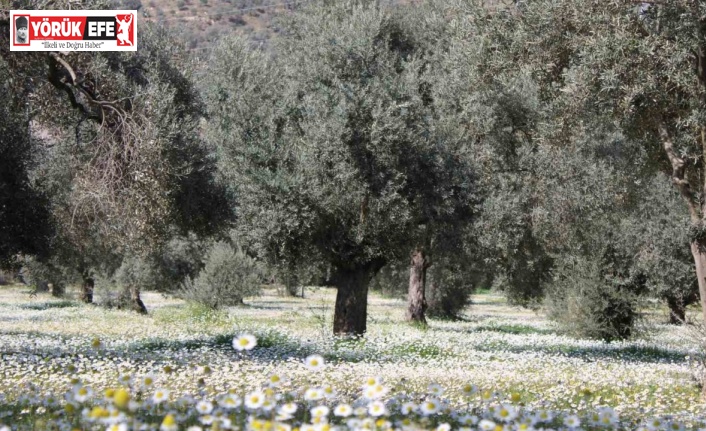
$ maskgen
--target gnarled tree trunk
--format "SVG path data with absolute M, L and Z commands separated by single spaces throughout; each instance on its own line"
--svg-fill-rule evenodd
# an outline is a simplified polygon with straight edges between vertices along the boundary
M 367 327 L 367 296 L 370 281 L 385 262 L 375 262 L 362 266 L 346 269 L 337 269 L 335 278 L 337 289 L 333 326 L 334 335 L 352 335 L 359 336 L 365 334 Z
M 684 301 L 680 298 L 670 296 L 666 299 L 669 310 L 669 323 L 675 325 L 680 325 L 684 323 L 686 318 L 686 305 Z
M 147 310 L 145 306 L 140 297 L 140 291 L 139 287 L 135 286 L 129 286 L 130 301 L 130 305 L 133 310 L 141 314 L 147 314 Z
M 93 278 L 85 271 L 82 275 L 83 280 L 82 283 L 81 297 L 80 298 L 82 302 L 87 303 L 93 303 L 93 295 L 95 283 Z
M 412 253 L 410 265 L 410 273 L 408 293 L 408 307 L 405 320 L 420 323 L 426 326 L 427 322 L 425 316 L 427 305 L 425 295 L 426 277 L 427 261 L 423 249 L 417 248 Z
M 61 283 L 49 283 L 48 286 L 50 292 L 52 296 L 57 297 L 63 297 L 65 293 L 65 286 Z

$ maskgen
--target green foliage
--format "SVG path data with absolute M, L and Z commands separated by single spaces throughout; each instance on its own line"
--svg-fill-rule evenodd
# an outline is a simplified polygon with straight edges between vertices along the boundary
M 123 261 L 121 265 L 114 274 L 114 278 L 117 284 L 123 287 L 138 286 L 142 289 L 149 290 L 155 290 L 159 284 L 160 280 L 160 275 L 157 267 L 152 260 L 139 257 L 126 257 Z
M 61 262 L 54 259 L 40 259 L 30 256 L 23 256 L 20 262 L 22 266 L 22 274 L 26 283 L 38 290 L 42 290 L 46 284 L 52 284 L 55 295 L 60 296 L 63 294 L 67 286 L 76 282 L 80 279 L 80 275 L 73 268 L 64 266 Z
M 478 269 L 478 263 L 471 260 L 462 260 L 458 258 L 437 258 L 427 272 L 427 285 L 426 300 L 428 305 L 427 314 L 432 317 L 441 318 L 457 318 L 470 302 L 470 296 L 478 284 L 486 282 L 487 273 Z
M 154 287 L 160 290 L 170 292 L 176 290 L 180 284 L 184 282 L 187 278 L 195 278 L 204 265 L 204 261 L 208 246 L 208 241 L 201 238 L 191 231 L 189 234 L 182 236 L 179 235 L 172 238 L 160 249 L 158 254 L 155 259 L 160 273 L 160 281 L 159 285 Z
M 49 211 L 48 198 L 31 182 L 31 170 L 36 162 L 36 154 L 33 150 L 30 134 L 29 118 L 29 106 L 26 102 L 28 82 L 13 77 L 4 57 L 0 57 L 0 89 L 4 96 L 4 101 L 0 107 L 0 239 L 0 267 L 12 266 L 14 256 L 21 252 L 34 254 L 46 252 L 46 246 L 53 229 Z
M 473 192 L 467 167 L 452 156 L 456 150 L 432 124 L 433 110 L 419 89 L 427 85 L 426 64 L 415 50 L 414 39 L 399 39 L 408 36 L 390 13 L 369 3 L 338 3 L 306 6 L 283 22 L 283 31 L 290 35 L 275 46 L 276 62 L 248 49 L 243 41 L 225 40 L 211 59 L 205 89 L 212 116 L 208 129 L 209 140 L 219 147 L 223 171 L 238 198 L 239 219 L 243 233 L 262 255 L 292 259 L 306 256 L 308 260 L 321 260 L 338 268 L 364 266 L 375 260 L 385 261 L 408 251 L 419 222 L 459 217 Z
M 382 295 L 395 298 L 406 298 L 409 280 L 409 266 L 399 262 L 397 263 L 391 263 L 382 268 L 371 281 L 370 290 L 379 291 Z
M 558 322 L 563 330 L 574 336 L 601 339 L 608 341 L 625 339 L 634 335 L 639 318 L 640 295 L 644 290 L 644 278 L 637 274 L 619 274 L 620 269 L 616 267 L 616 260 L 608 250 L 600 259 L 590 256 L 582 258 L 564 258 L 557 267 L 553 282 L 549 285 L 546 303 L 549 317 Z
M 244 297 L 259 294 L 260 289 L 262 269 L 256 260 L 249 256 L 241 248 L 234 248 L 231 244 L 224 242 L 217 242 L 211 248 L 207 254 L 204 268 L 194 280 L 187 278 L 180 294 L 184 299 L 198 303 L 211 308 L 216 309 L 228 306 L 241 305 Z

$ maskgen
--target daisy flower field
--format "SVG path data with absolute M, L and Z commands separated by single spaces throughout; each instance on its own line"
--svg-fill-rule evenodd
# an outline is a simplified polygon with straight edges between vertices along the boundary
M 626 342 L 609 343 L 565 337 L 539 313 L 508 306 L 502 297 L 489 294 L 475 296 L 462 321 L 431 320 L 427 329 L 403 323 L 405 301 L 370 294 L 368 332 L 364 338 L 339 338 L 329 335 L 335 294 L 333 289 L 308 289 L 306 299 L 279 296 L 273 291 L 246 300 L 246 306 L 214 311 L 149 292 L 143 294 L 150 313 L 146 316 L 42 296 L 30 297 L 25 286 L 0 286 L 0 430 L 252 430 L 256 431 L 415 430 L 566 430 L 593 429 L 696 430 L 706 428 L 706 408 L 701 399 L 693 361 L 701 352 L 689 336 L 689 328 L 660 324 L 663 319 L 656 314 L 649 336 Z

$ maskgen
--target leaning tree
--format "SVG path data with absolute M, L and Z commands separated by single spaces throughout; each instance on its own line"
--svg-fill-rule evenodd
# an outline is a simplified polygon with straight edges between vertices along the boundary
M 220 189 L 213 186 L 213 162 L 197 131 L 203 108 L 189 73 L 189 64 L 178 44 L 163 44 L 171 36 L 164 30 L 142 22 L 140 44 L 138 52 L 8 52 L 9 20 L 7 16 L 2 19 L 2 58 L 13 80 L 29 83 L 25 101 L 31 108 L 31 129 L 44 138 L 35 142 L 37 152 L 44 154 L 43 161 L 34 169 L 38 188 L 45 191 L 51 202 L 51 219 L 58 228 L 49 245 L 64 264 L 80 271 L 84 278 L 84 300 L 90 300 L 92 283 L 90 269 L 111 262 L 120 262 L 114 255 L 132 255 L 145 256 L 159 247 L 177 227 L 213 230 L 229 215 Z M 140 298 L 140 286 L 127 286 L 133 309 L 146 311 Z M 105 3 L 95 2 L 81 5 L 87 8 L 108 8 Z M 51 4 L 60 8 L 73 6 L 68 4 Z
M 332 268 L 332 280 L 337 289 L 333 330 L 335 334 L 363 334 L 366 330 L 368 284 L 375 273 L 393 258 L 398 259 L 422 244 L 440 220 L 465 217 L 474 201 L 474 179 L 461 144 L 448 138 L 447 131 L 435 124 L 424 60 L 415 53 L 394 14 L 369 1 L 335 3 L 315 2 L 290 15 L 282 24 L 282 37 L 274 44 L 272 57 L 249 49 L 244 43 L 232 38 L 223 42 L 212 55 L 204 84 L 209 106 L 208 138 L 218 147 L 223 174 L 237 198 L 237 222 L 244 244 L 262 256 L 277 262 L 320 262 Z
M 532 35 L 533 43 L 517 49 L 516 62 L 532 70 L 548 97 L 555 95 L 562 108 L 555 111 L 554 123 L 564 125 L 556 129 L 569 134 L 574 126 L 591 126 L 591 118 L 602 117 L 619 131 L 626 143 L 639 150 L 624 154 L 624 158 L 633 162 L 621 165 L 626 177 L 639 172 L 653 176 L 655 169 L 667 173 L 687 208 L 690 221 L 689 234 L 690 250 L 695 265 L 703 313 L 706 320 L 706 188 L 706 120 L 706 3 L 694 0 L 679 0 L 663 2 L 621 0 L 612 2 L 535 1 L 526 3 L 515 16 L 519 23 L 515 34 Z

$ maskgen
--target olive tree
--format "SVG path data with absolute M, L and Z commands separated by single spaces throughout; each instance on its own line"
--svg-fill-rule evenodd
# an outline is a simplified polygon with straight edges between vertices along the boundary
M 189 64 L 177 42 L 166 46 L 161 42 L 170 36 L 164 29 L 143 24 L 140 50 L 136 52 L 3 53 L 14 79 L 31 81 L 28 97 L 32 102 L 33 125 L 45 135 L 50 144 L 41 149 L 45 157 L 35 170 L 39 185 L 51 199 L 51 217 L 58 229 L 50 244 L 54 254 L 84 274 L 84 300 L 91 300 L 91 269 L 109 263 L 113 270 L 119 266 L 122 255 L 147 256 L 169 238 L 175 229 L 215 230 L 228 215 L 224 197 L 213 183 L 214 164 L 198 133 L 202 107 L 189 72 Z M 144 312 L 139 286 L 128 286 L 134 309 Z M 100 1 L 81 6 L 102 8 Z M 7 36 L 10 24 L 7 19 L 2 31 Z
M 706 126 L 703 119 L 706 99 L 706 5 L 699 1 L 679 0 L 668 2 L 636 2 L 622 0 L 608 3 L 600 2 L 539 1 L 527 2 L 520 13 L 516 14 L 519 32 L 535 37 L 535 43 L 526 47 L 521 63 L 532 70 L 547 94 L 556 96 L 563 109 L 556 111 L 555 123 L 564 125 L 558 129 L 568 134 L 574 126 L 586 123 L 586 118 L 600 115 L 614 125 L 631 145 L 639 144 L 641 151 L 627 155 L 632 162 L 623 172 L 661 170 L 669 176 L 689 214 L 689 246 L 697 276 L 702 308 L 706 319 L 706 238 L 704 234 L 706 178 L 703 155 L 706 148 Z
M 333 329 L 335 334 L 363 334 L 366 329 L 368 284 L 375 273 L 390 260 L 399 258 L 422 244 L 439 220 L 464 217 L 474 199 L 474 178 L 469 165 L 462 156 L 463 146 L 434 121 L 435 112 L 428 98 L 428 76 L 424 73 L 423 60 L 412 50 L 393 13 L 370 2 L 314 2 L 291 15 L 282 23 L 283 35 L 273 47 L 273 57 L 249 50 L 243 42 L 229 38 L 214 51 L 204 83 L 209 106 L 208 138 L 218 147 L 223 175 L 237 200 L 238 225 L 246 246 L 272 261 L 316 261 L 330 266 L 337 291 Z

